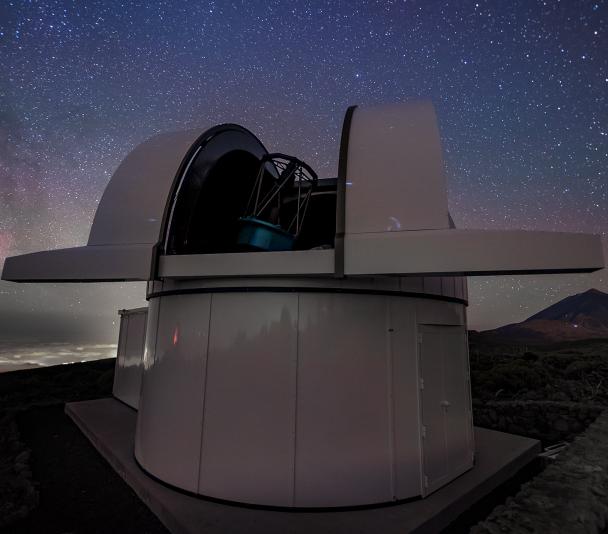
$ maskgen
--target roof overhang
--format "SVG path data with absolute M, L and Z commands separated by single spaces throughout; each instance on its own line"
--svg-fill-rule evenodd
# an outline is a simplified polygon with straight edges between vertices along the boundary
M 388 232 L 381 234 L 358 234 L 345 237 L 344 271 L 346 275 L 392 274 L 451 275 L 483 276 L 490 275 L 591 272 L 604 267 L 602 244 L 600 236 L 580 233 L 510 230 L 481 230 L 450 229 L 395 232 Z
M 103 245 L 99 246 L 89 245 L 85 246 L 32 253 L 6 258 L 2 274 L 2 279 L 16 282 L 98 282 L 121 281 L 145 281 L 151 279 L 155 255 L 154 246 L 146 245 Z
M 212 160 L 231 150 L 247 147 L 255 153 L 266 150 L 252 133 L 237 125 L 221 125 L 205 131 L 178 132 L 156 136 L 136 147 L 118 167 L 105 191 L 96 213 L 87 246 L 27 254 L 6 259 L 2 276 L 7 281 L 32 282 L 143 281 L 155 279 L 232 276 L 278 276 L 469 275 L 591 272 L 604 267 L 601 238 L 595 235 L 553 232 L 498 230 L 462 230 L 451 228 L 439 132 L 433 106 L 427 101 L 348 109 L 343 128 L 337 189 L 336 248 L 330 251 L 309 251 L 181 255 L 164 255 L 163 246 L 182 179 L 198 150 L 205 146 L 204 157 Z

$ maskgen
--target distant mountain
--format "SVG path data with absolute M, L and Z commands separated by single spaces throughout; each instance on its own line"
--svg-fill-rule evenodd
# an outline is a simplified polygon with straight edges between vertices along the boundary
M 525 343 L 548 343 L 573 340 L 596 338 L 608 338 L 608 294 L 596 289 L 591 289 L 585 292 L 568 297 L 531 316 L 523 322 L 511 324 L 492 330 L 484 331 L 476 334 L 481 340 L 492 341 L 503 341 Z

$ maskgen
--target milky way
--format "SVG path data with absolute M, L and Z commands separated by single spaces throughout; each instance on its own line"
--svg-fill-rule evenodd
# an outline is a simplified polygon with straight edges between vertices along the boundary
M 459 227 L 544 229 L 607 234 L 608 222 L 608 1 L 518 1 L 284 2 L 248 0 L 243 2 L 50 2 L 1 2 L 0 11 L 0 258 L 13 253 L 84 244 L 98 199 L 119 161 L 138 143 L 157 132 L 235 122 L 252 130 L 270 150 L 294 154 L 309 162 L 322 177 L 336 175 L 339 135 L 344 112 L 348 105 L 398 101 L 419 97 L 431 98 L 437 107 L 444 150 L 452 216 Z M 45 337 L 114 336 L 115 308 L 141 305 L 142 284 L 43 286 L 0 284 L 0 336 Z M 592 287 L 608 290 L 607 276 L 602 272 L 590 275 L 470 278 L 470 326 L 482 328 L 522 319 L 559 298 Z

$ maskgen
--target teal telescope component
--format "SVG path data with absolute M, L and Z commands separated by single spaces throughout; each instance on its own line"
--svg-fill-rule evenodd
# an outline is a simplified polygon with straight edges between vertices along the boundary
M 302 161 L 294 157 L 278 153 L 264 155 L 261 161 L 257 177 L 248 202 L 246 214 L 239 219 L 240 228 L 237 239 L 238 246 L 243 249 L 257 251 L 281 251 L 293 249 L 305 219 L 311 196 L 317 184 L 318 178 L 313 169 Z

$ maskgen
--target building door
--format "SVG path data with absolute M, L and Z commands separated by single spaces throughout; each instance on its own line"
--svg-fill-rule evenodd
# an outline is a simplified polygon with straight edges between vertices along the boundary
M 469 469 L 473 464 L 472 422 L 468 362 L 468 349 L 464 326 L 419 325 L 419 344 L 422 434 L 423 459 L 423 496 L 433 492 Z

